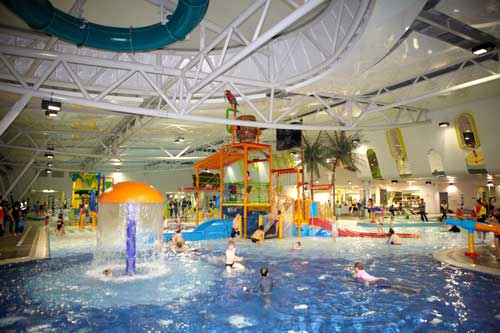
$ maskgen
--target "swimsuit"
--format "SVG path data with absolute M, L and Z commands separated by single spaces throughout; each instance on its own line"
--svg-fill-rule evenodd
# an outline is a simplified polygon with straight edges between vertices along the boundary
M 237 234 L 239 237 L 240 233 L 237 229 L 233 228 L 232 227 L 231 236 L 229 237 L 234 238 Z

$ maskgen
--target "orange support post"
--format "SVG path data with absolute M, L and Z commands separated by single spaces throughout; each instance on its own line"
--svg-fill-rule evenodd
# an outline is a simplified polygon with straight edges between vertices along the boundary
M 473 232 L 469 232 L 468 235 L 468 252 L 465 252 L 465 256 L 472 257 L 477 257 L 480 255 L 475 251 L 474 242 L 474 234 Z
M 272 149 L 271 145 L 268 149 L 269 153 L 269 158 L 268 156 L 269 162 L 269 199 L 270 209 L 272 209 L 274 203 L 273 190 L 273 181 L 272 176 L 273 172 L 272 159 Z
M 197 168 L 195 168 L 195 172 L 196 192 L 196 197 L 195 216 L 195 221 L 197 227 L 199 224 L 199 169 Z
M 243 188 L 243 211 L 244 235 L 245 239 L 247 236 L 247 226 L 248 204 L 248 195 L 247 191 L 248 181 L 248 151 L 246 147 L 244 149 L 244 161 L 243 159 L 244 164 L 243 177 L 244 175 L 243 181 L 244 179 Z
M 223 217 L 223 201 L 224 173 L 223 154 L 220 154 L 220 158 L 219 175 L 219 196 L 220 194 L 219 201 L 219 206 L 220 204 L 219 211 L 219 218 L 222 219 Z M 221 148 L 221 151 L 223 151 L 223 148 Z

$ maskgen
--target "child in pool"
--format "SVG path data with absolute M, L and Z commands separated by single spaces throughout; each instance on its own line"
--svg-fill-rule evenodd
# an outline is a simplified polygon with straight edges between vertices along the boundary
M 256 231 L 252 234 L 251 238 L 252 242 L 257 244 L 258 245 L 263 245 L 264 241 L 264 237 L 265 235 L 264 230 L 264 226 L 260 225 Z
M 256 292 L 260 289 L 264 295 L 269 294 L 273 291 L 272 290 L 273 285 L 272 281 L 269 277 L 269 271 L 267 267 L 261 267 L 260 270 L 260 278 L 252 291 Z M 245 292 L 249 290 L 248 289 L 247 287 L 242 288 Z
M 392 216 L 390 217 L 389 228 L 389 233 L 391 233 L 391 230 L 394 234 L 394 217 Z
M 61 213 L 58 217 L 55 233 L 57 235 L 61 236 L 65 234 L 64 227 L 64 222 L 62 216 L 62 214 Z
M 108 277 L 112 277 L 112 270 L 110 268 L 106 268 L 103 272 L 103 274 L 104 276 L 110 278 Z
M 382 277 L 376 277 L 371 275 L 364 270 L 364 264 L 361 262 L 356 262 L 354 265 L 354 272 L 355 272 L 353 276 L 357 281 L 362 283 L 366 285 L 373 284 L 377 283 L 379 281 L 383 281 L 383 280 L 387 281 L 387 279 Z
M 384 206 L 382 205 L 380 206 L 380 210 L 377 214 L 378 217 L 377 232 L 382 233 L 383 233 L 384 215 Z
M 245 267 L 241 264 L 240 263 L 243 259 L 243 258 L 236 255 L 236 250 L 233 238 L 228 241 L 228 245 L 225 253 L 226 255 L 226 262 L 225 267 L 227 272 L 231 272 L 233 269 L 238 270 L 244 270 Z
M 49 224 L 49 216 L 46 216 L 44 222 L 45 227 L 47 228 Z
M 238 212 L 232 221 L 232 227 L 231 236 L 229 237 L 233 238 L 238 237 L 239 239 L 240 233 L 239 228 L 241 221 L 241 216 Z
M 411 291 L 416 294 L 421 290 L 413 288 L 400 285 L 394 285 L 388 283 L 389 279 L 382 277 L 376 277 L 371 275 L 364 270 L 364 264 L 361 262 L 356 262 L 354 265 L 354 270 L 355 272 L 353 276 L 357 281 L 362 283 L 366 286 L 371 285 L 376 285 L 385 288 L 390 289 L 395 292 L 403 296 L 409 297 L 409 295 L 405 293 L 398 291 L 401 290 Z
M 333 216 L 332 222 L 331 225 L 332 230 L 331 231 L 331 235 L 334 241 L 336 241 L 338 234 L 338 223 L 336 217 L 337 216 Z
M 292 250 L 298 250 L 302 249 L 301 246 L 301 242 L 299 241 L 297 242 L 295 242 L 292 247 Z
M 399 236 L 396 234 L 395 233 L 393 229 L 390 229 L 389 233 L 389 237 L 387 241 L 388 244 L 393 245 L 401 245 L 401 241 Z

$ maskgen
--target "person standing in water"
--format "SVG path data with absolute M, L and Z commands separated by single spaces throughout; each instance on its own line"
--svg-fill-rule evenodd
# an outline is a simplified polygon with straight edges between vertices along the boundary
M 241 221 L 241 216 L 238 212 L 232 221 L 232 223 L 231 238 L 235 238 L 237 235 L 239 239 L 240 233 L 239 228 Z

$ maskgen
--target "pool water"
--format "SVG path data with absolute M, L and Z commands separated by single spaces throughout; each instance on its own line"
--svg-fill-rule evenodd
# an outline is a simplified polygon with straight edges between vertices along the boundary
M 466 235 L 442 232 L 445 228 L 410 228 L 399 231 L 421 233 L 422 239 L 403 239 L 403 246 L 388 246 L 383 239 L 355 238 L 338 238 L 337 243 L 327 238 L 300 238 L 304 249 L 291 252 L 290 247 L 296 239 L 270 240 L 261 248 L 248 241 L 237 241 L 238 255 L 245 257 L 246 271 L 228 274 L 224 270 L 225 240 L 205 241 L 190 245 L 203 248 L 203 252 L 176 255 L 168 253 L 139 268 L 140 274 L 134 278 L 119 276 L 120 267 L 113 267 L 115 275 L 108 279 L 101 274 L 103 268 L 94 266 L 92 238 L 86 232 L 70 234 L 62 238 L 51 238 L 52 259 L 0 267 L 0 332 L 234 332 L 238 331 L 295 332 L 498 332 L 500 327 L 500 277 L 472 272 L 439 263 L 432 258 L 431 252 L 445 247 L 466 246 Z M 368 272 L 374 275 L 387 277 L 392 285 L 402 285 L 416 290 L 401 290 L 360 285 L 351 278 L 354 261 L 363 261 Z M 257 283 L 260 266 L 268 266 L 275 288 L 270 296 L 242 292 L 243 287 L 251 288 Z

